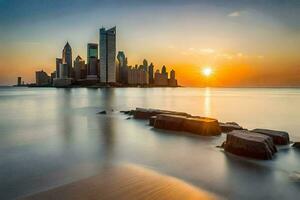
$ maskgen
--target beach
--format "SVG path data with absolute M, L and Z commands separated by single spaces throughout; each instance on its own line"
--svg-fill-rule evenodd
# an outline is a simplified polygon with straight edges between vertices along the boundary
M 75 200 L 84 199 L 100 199 L 104 200 L 125 199 L 123 200 L 130 199 L 142 200 L 146 199 L 161 200 L 169 199 L 176 200 L 184 199 L 189 200 L 212 200 L 217 198 L 205 191 L 199 189 L 175 178 L 162 175 L 151 170 L 139 166 L 127 164 L 115 166 L 107 166 L 101 170 L 98 175 L 59 187 L 30 196 L 21 198 L 25 200 L 33 200 L 42 199 L 46 200 L 55 199 L 71 199 Z

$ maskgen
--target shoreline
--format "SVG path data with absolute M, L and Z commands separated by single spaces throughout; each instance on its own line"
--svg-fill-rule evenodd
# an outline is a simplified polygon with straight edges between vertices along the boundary
M 238 87 L 240 86 L 232 87 L 226 87 L 206 86 L 161 86 L 139 86 L 141 87 L 135 86 L 76 86 L 76 85 L 65 87 L 44 86 L 20 85 L 22 86 L 12 85 L 2 85 L 0 88 L 8 88 L 12 87 L 19 88 L 25 88 L 23 87 L 30 88 L 199 88 L 204 89 L 202 88 L 221 89 L 300 89 L 300 86 L 246 86 Z
M 70 199 L 74 200 L 85 199 L 122 199 L 126 200 L 137 199 L 142 200 L 150 199 L 163 200 L 167 199 L 178 200 L 182 199 L 199 200 L 212 200 L 219 199 L 216 195 L 174 177 L 166 175 L 160 173 L 143 167 L 138 165 L 130 164 L 117 165 L 107 166 L 100 170 L 100 171 L 97 175 L 79 180 L 74 182 L 44 191 L 18 198 L 23 200 L 48 199 Z
M 184 86 L 109 86 L 97 85 L 83 86 L 79 86 L 75 85 L 62 87 L 46 86 L 18 86 L 15 85 L 11 86 L 2 86 L 5 87 L 14 87 L 19 88 L 17 87 L 24 88 L 24 87 L 31 88 L 180 88 Z

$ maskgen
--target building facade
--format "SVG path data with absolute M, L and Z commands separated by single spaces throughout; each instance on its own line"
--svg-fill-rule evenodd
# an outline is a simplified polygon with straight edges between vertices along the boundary
M 106 30 L 105 28 L 101 28 L 100 31 L 100 40 L 99 44 L 100 48 L 100 82 L 105 83 L 115 83 L 116 81 L 116 61 L 115 63 L 116 55 L 116 27 Z
M 118 62 L 117 65 L 118 77 L 117 75 L 118 79 L 118 82 L 124 84 L 128 84 L 128 68 L 127 57 L 126 57 L 124 52 L 123 51 L 119 51 L 117 57 Z
M 60 58 L 56 58 L 56 78 L 59 78 L 60 73 L 59 68 L 60 70 L 60 64 L 62 64 L 62 59 Z
M 85 79 L 86 75 L 85 61 L 78 55 L 75 60 L 74 63 L 74 77 L 75 81 L 79 81 L 80 80 Z
M 166 68 L 164 65 L 161 70 L 161 74 L 159 71 L 160 70 L 156 70 L 154 77 L 154 85 L 157 86 L 168 86 L 168 74 L 166 70 Z
M 66 64 L 67 66 L 67 77 L 70 78 L 72 77 L 72 49 L 69 43 L 67 42 L 65 46 L 64 47 L 62 54 L 62 64 Z
M 151 63 L 148 68 L 149 83 L 151 85 L 155 84 L 154 83 L 154 67 L 153 63 Z
M 39 86 L 45 86 L 50 85 L 50 76 L 48 76 L 48 74 L 42 70 L 40 71 L 36 71 L 36 85 Z
M 87 79 L 90 80 L 98 80 L 99 78 L 99 71 L 98 54 L 98 44 L 93 43 L 89 43 L 87 46 Z
M 69 78 L 68 71 L 70 70 L 68 68 L 70 67 L 66 64 L 62 64 L 64 63 L 60 64 L 59 70 L 60 74 L 59 75 L 59 79 L 64 79 Z
M 148 72 L 142 67 L 140 66 L 139 68 L 137 65 L 134 68 L 130 67 L 128 69 L 128 84 L 131 85 L 148 85 Z
M 56 77 L 56 71 L 55 71 L 51 73 L 50 78 L 50 84 L 53 85 L 54 81 L 54 80 Z
M 178 86 L 177 81 L 175 75 L 175 71 L 172 69 L 170 73 L 170 79 L 168 81 L 168 85 L 171 87 L 177 87 Z

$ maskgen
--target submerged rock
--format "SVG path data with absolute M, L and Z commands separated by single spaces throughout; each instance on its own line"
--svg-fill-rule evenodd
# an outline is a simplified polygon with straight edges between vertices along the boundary
M 198 118 L 186 118 L 188 119 L 184 120 L 183 127 L 184 131 L 206 136 L 213 136 L 220 135 L 221 133 L 221 129 L 217 120 L 212 118 L 207 118 L 202 117 Z
M 186 118 L 187 117 L 177 115 L 159 114 L 161 115 L 157 115 L 156 119 L 154 121 L 154 128 L 164 129 L 166 130 L 183 131 L 183 124 Z
M 122 113 L 128 115 L 133 115 L 133 111 L 131 110 L 127 111 L 119 111 Z
M 270 137 L 273 139 L 274 144 L 279 145 L 285 145 L 289 144 L 290 140 L 289 142 L 289 134 L 287 132 L 281 131 L 272 130 L 266 129 L 255 129 L 250 132 L 254 132 L 269 136 Z
M 300 142 L 295 142 L 292 146 L 292 147 L 300 149 Z
M 273 155 L 277 152 L 277 150 L 273 142 L 272 138 L 266 135 L 261 134 L 253 132 L 250 132 L 246 130 L 235 130 L 227 134 L 227 137 L 225 143 L 223 144 L 225 152 L 226 151 L 232 153 L 236 155 L 254 158 L 259 159 L 263 159 L 265 160 L 272 159 Z
M 108 113 L 104 110 L 105 111 L 101 111 L 96 114 L 106 114 Z
M 208 118 L 196 117 L 198 118 L 192 117 L 187 117 L 179 115 L 160 114 L 154 119 L 154 127 L 156 128 L 168 130 L 180 131 L 184 131 L 200 135 L 207 136 L 213 136 L 220 135 L 221 133 L 221 129 L 220 129 L 218 121 L 216 119 Z
M 149 125 L 152 126 L 154 126 L 155 121 L 157 117 L 155 116 L 151 116 L 153 117 L 150 117 L 149 121 Z
M 243 130 L 243 127 L 242 127 L 238 124 L 234 122 L 230 122 L 222 123 L 220 122 L 219 124 L 222 132 L 226 133 L 230 132 L 234 130 Z
M 175 115 L 186 116 L 190 116 L 189 114 L 182 112 L 171 111 L 155 109 L 148 109 L 140 108 L 136 108 L 136 110 L 133 110 L 133 112 L 134 118 L 139 119 L 150 119 L 150 117 L 155 116 L 161 114 L 168 114 Z

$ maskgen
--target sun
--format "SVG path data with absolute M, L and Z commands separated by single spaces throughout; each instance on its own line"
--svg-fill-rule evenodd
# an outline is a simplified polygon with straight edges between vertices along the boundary
M 212 72 L 213 72 L 211 67 L 206 67 L 202 69 L 202 74 L 207 77 L 211 76 Z

